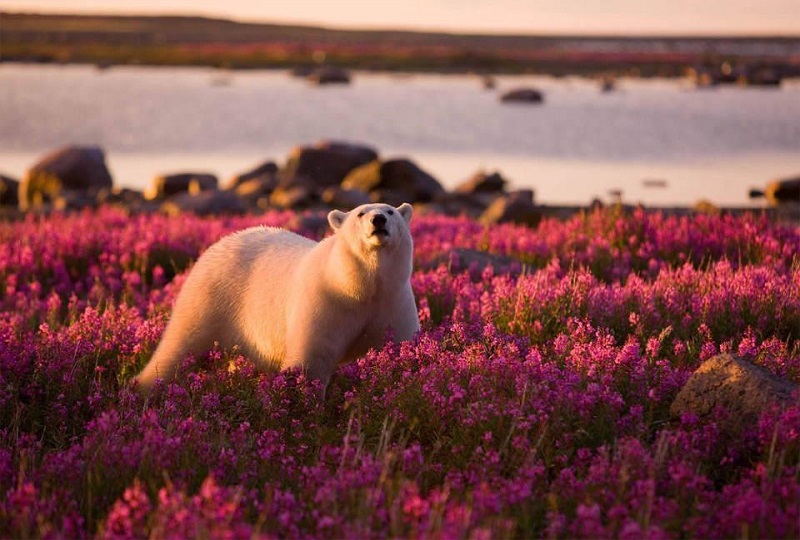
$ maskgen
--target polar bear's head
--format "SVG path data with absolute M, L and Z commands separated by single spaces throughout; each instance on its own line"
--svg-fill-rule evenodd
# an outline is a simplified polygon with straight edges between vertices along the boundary
M 351 248 L 359 250 L 370 250 L 399 245 L 410 245 L 411 238 L 408 226 L 413 212 L 412 206 L 406 202 L 396 208 L 386 204 L 370 204 L 362 205 L 347 213 L 337 210 L 331 211 L 328 215 L 328 222 L 337 235 L 344 234 Z

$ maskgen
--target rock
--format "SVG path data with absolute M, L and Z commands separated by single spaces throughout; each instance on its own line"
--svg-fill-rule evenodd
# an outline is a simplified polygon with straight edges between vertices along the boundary
M 310 204 L 314 199 L 314 195 L 311 189 L 305 186 L 299 185 L 286 187 L 280 186 L 271 194 L 269 202 L 273 206 L 286 209 L 304 207 Z
M 542 216 L 541 212 L 534 203 L 532 190 L 521 190 L 512 192 L 504 196 L 496 199 L 479 218 L 480 222 L 487 225 L 502 223 L 513 223 L 524 224 L 533 227 L 537 225 L 541 220 Z
M 721 215 L 721 209 L 713 203 L 706 199 L 701 199 L 694 204 L 693 208 L 697 213 L 715 216 Z
M 454 190 L 457 193 L 474 194 L 472 193 L 487 192 L 494 193 L 503 191 L 508 182 L 497 172 L 489 174 L 481 170 L 476 173 L 471 177 L 456 187 Z
M 468 193 L 450 192 L 438 196 L 432 204 L 431 209 L 439 213 L 453 216 L 466 215 L 474 219 L 479 218 L 482 213 L 492 204 L 492 202 L 502 195 L 501 193 L 480 192 Z
M 769 183 L 766 188 L 764 194 L 770 204 L 775 206 L 786 203 L 800 202 L 800 177 L 794 178 L 776 180 Z
M 359 190 L 353 189 L 344 189 L 337 186 L 326 188 L 322 195 L 322 201 L 332 208 L 344 210 L 349 210 L 370 202 L 369 194 Z
M 267 183 L 273 183 L 277 186 L 277 180 L 278 166 L 272 161 L 267 161 L 251 170 L 233 177 L 228 184 L 227 189 L 232 190 L 236 189 L 241 184 L 255 180 L 260 180 Z
M 195 193 L 185 192 L 174 195 L 165 201 L 161 206 L 161 211 L 172 217 L 184 213 L 191 213 L 202 216 L 229 214 L 243 214 L 247 209 L 245 203 L 234 192 L 215 190 L 206 190 Z
M 473 280 L 480 280 L 483 272 L 487 267 L 492 267 L 495 274 L 507 274 L 516 276 L 530 269 L 518 260 L 510 257 L 466 248 L 455 248 L 447 252 L 439 255 L 423 266 L 424 269 L 435 269 L 445 263 L 452 274 L 468 270 Z
M 646 188 L 660 189 L 664 189 L 668 187 L 668 181 L 663 178 L 643 178 L 642 181 L 642 186 Z
M 207 173 L 190 173 L 182 173 L 165 175 L 161 175 L 154 178 L 150 188 L 146 193 L 147 199 L 164 199 L 182 193 L 187 193 L 196 194 L 203 191 L 216 190 L 218 186 L 218 180 L 215 175 Z
M 544 96 L 542 92 L 538 90 L 529 88 L 521 88 L 508 91 L 501 96 L 501 102 L 508 103 L 530 103 L 535 104 L 542 103 L 544 99 Z
M 77 191 L 63 191 L 50 201 L 52 209 L 60 211 L 79 210 L 98 207 L 99 203 L 98 198 L 89 194 Z
M 132 215 L 153 214 L 161 212 L 163 201 L 157 200 L 149 200 L 145 198 L 145 199 L 139 202 L 128 203 L 122 207 L 128 214 Z
M 379 203 L 388 204 L 396 207 L 405 202 L 419 202 L 413 200 L 413 198 L 406 192 L 395 190 L 384 190 L 379 189 L 369 192 L 369 201 L 372 203 Z
M 8 176 L 0 174 L 0 206 L 6 206 L 17 207 L 19 200 L 18 196 L 19 186 L 19 181 Z
M 600 82 L 600 88 L 601 92 L 605 93 L 609 93 L 614 91 L 616 87 L 616 79 L 612 76 L 604 76 Z
M 290 229 L 306 235 L 317 236 L 323 236 L 331 229 L 327 219 L 327 212 L 305 212 L 303 213 L 296 213 L 291 217 L 286 226 Z
M 245 182 L 238 185 L 233 191 L 235 193 L 244 200 L 254 203 L 263 198 L 268 198 L 273 193 L 277 186 L 272 182 L 262 179 L 256 178 Z
M 103 198 L 100 200 L 101 204 L 109 204 L 118 206 L 132 214 L 150 214 L 155 213 L 161 210 L 162 201 L 156 200 L 148 200 L 142 191 L 126 188 L 116 188 L 111 191 L 104 194 Z
M 314 69 L 307 77 L 310 82 L 317 85 L 340 84 L 349 84 L 351 81 L 351 77 L 348 71 L 340 68 L 329 66 Z
M 370 192 L 380 187 L 382 179 L 381 174 L 382 161 L 376 159 L 355 169 L 349 173 L 341 183 L 342 189 L 354 189 L 366 192 Z
M 397 201 L 404 202 L 424 202 L 431 201 L 438 196 L 446 192 L 438 181 L 411 161 L 407 159 L 402 158 L 383 161 L 375 160 L 354 170 L 342 182 L 343 189 L 356 189 L 373 194 L 378 193 L 382 201 L 393 204 Z
M 313 146 L 299 147 L 295 148 L 288 157 L 286 165 L 280 172 L 280 185 L 287 186 L 302 184 L 317 189 L 321 190 L 327 187 L 339 185 L 350 172 L 358 167 L 377 159 L 377 152 L 370 147 L 348 143 L 323 141 Z
M 67 191 L 76 195 L 64 195 L 68 198 L 74 198 L 83 195 L 93 199 L 102 189 L 110 189 L 114 183 L 105 162 L 105 154 L 100 147 L 82 147 L 72 146 L 60 149 L 49 154 L 28 170 L 19 187 L 19 205 L 22 210 L 27 210 L 53 202 Z
M 697 89 L 713 88 L 722 84 L 734 84 L 745 79 L 746 75 L 746 66 L 733 65 L 727 61 L 717 65 L 701 65 L 688 69 L 688 75 L 690 80 Z
M 720 354 L 705 361 L 691 376 L 672 403 L 670 410 L 671 415 L 677 418 L 686 413 L 691 413 L 701 418 L 708 418 L 714 415 L 716 407 L 721 406 L 727 411 L 728 415 L 721 423 L 721 427 L 726 431 L 740 432 L 756 423 L 761 412 L 774 405 L 783 405 L 797 402 L 797 386 L 773 374 L 764 368 L 730 354 Z
M 780 69 L 769 66 L 752 66 L 746 70 L 746 73 L 737 81 L 741 84 L 749 86 L 764 86 L 779 87 L 784 76 Z
M 269 208 L 270 204 L 270 197 L 277 187 L 277 177 L 270 178 L 266 177 L 257 177 L 250 180 L 247 180 L 239 184 L 232 192 L 239 196 L 252 210 L 265 210 Z
M 145 195 L 140 191 L 127 188 L 116 188 L 110 191 L 104 192 L 100 195 L 100 203 L 117 204 L 125 206 L 136 205 L 145 201 Z

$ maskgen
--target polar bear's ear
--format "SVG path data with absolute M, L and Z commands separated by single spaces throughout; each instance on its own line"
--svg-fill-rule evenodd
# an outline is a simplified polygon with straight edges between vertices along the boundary
M 398 212 L 402 215 L 407 224 L 410 222 L 413 212 L 413 208 L 411 204 L 407 203 L 404 203 L 397 207 Z
M 338 230 L 342 225 L 347 217 L 347 213 L 336 210 L 332 210 L 327 216 L 329 224 L 333 230 Z

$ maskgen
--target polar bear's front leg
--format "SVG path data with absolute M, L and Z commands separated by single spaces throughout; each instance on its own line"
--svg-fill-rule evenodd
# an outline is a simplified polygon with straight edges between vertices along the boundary
M 346 347 L 340 344 L 332 334 L 329 338 L 337 343 L 322 343 L 317 339 L 309 340 L 299 343 L 287 343 L 287 354 L 284 368 L 301 368 L 308 378 L 320 381 L 322 388 L 322 396 L 324 397 L 327 386 Z M 327 332 L 322 331 L 317 337 L 321 337 Z
M 323 395 L 333 373 L 357 335 L 358 331 L 341 322 L 348 319 L 348 315 L 337 309 L 321 309 L 317 306 L 300 310 L 287 321 L 286 356 L 282 368 L 301 368 L 309 378 L 318 380 L 322 383 Z
M 405 290 L 400 296 L 390 319 L 389 324 L 393 332 L 395 340 L 400 341 L 404 341 L 412 339 L 420 330 L 420 325 L 417 307 L 415 301 L 410 285 L 407 285 Z

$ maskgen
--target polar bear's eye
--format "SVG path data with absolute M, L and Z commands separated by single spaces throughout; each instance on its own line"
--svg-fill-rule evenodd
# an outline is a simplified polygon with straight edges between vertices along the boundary
M 392 210 L 388 210 L 387 214 L 389 215 L 393 215 L 394 213 L 394 211 Z
M 359 212 L 358 216 L 359 218 L 364 216 L 366 212 L 362 211 L 360 212 Z

